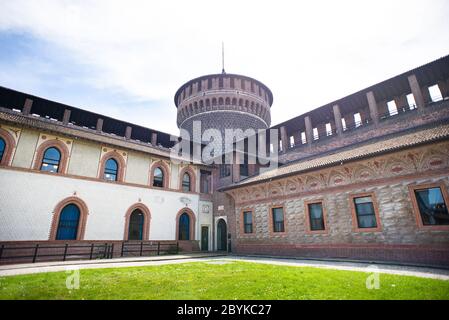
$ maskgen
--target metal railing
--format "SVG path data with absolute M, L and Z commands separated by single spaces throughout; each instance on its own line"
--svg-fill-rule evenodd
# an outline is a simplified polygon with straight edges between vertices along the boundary
M 121 257 L 128 256 L 141 256 L 152 255 L 153 252 L 157 255 L 166 254 L 179 254 L 179 242 L 171 242 L 149 241 L 123 241 L 121 247 Z
M 0 247 L 0 263 L 6 261 L 15 261 L 28 260 L 33 263 L 41 261 L 64 261 L 72 259 L 109 259 L 113 257 L 114 248 L 114 244 L 106 243 L 96 243 L 84 244 L 76 243 L 72 244 L 66 243 L 60 245 L 48 244 L 22 245 L 24 246 L 14 245 L 9 246 L 3 243 Z
M 105 243 L 99 242 L 84 243 L 80 242 L 55 244 L 56 243 L 47 244 L 43 242 L 34 244 L 11 244 L 5 243 L 0 245 L 0 264 L 17 263 L 32 263 L 48 261 L 85 260 L 102 259 L 111 259 L 115 256 L 116 258 L 120 253 L 120 257 L 133 256 L 146 256 L 168 254 L 178 254 L 180 250 L 178 241 L 114 241 Z

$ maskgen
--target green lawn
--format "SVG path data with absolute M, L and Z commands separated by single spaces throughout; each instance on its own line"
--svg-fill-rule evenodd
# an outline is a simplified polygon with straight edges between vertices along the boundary
M 80 288 L 76 290 L 67 290 L 66 285 L 67 274 L 63 272 L 26 275 L 0 278 L 0 299 L 174 299 L 449 299 L 449 281 L 403 276 L 380 274 L 380 289 L 366 289 L 367 273 L 321 269 L 317 268 L 280 266 L 243 262 L 230 262 L 226 264 L 212 264 L 205 262 L 157 266 L 80 270 Z

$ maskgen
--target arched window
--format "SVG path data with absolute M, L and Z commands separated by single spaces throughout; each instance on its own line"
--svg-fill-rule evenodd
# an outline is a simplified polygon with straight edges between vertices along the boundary
M 119 166 L 116 160 L 112 158 L 110 158 L 106 161 L 105 165 L 104 174 L 104 179 L 106 180 L 113 181 L 117 181 L 118 173 Z
M 3 155 L 5 151 L 6 147 L 6 141 L 5 143 L 4 139 L 0 138 L 0 164 L 3 158 Z
M 153 186 L 158 187 L 164 187 L 164 174 L 163 170 L 159 167 L 157 167 L 156 169 L 155 167 L 153 178 Z
M 184 192 L 190 192 L 191 190 L 191 179 L 190 175 L 186 172 L 185 174 L 184 172 L 182 183 L 182 188 Z
M 11 134 L 7 130 L 0 128 L 0 164 L 3 165 L 9 165 L 12 157 L 12 154 L 16 144 L 15 140 Z
M 179 225 L 178 236 L 178 240 L 190 240 L 190 218 L 188 214 L 184 212 L 179 218 Z
M 143 240 L 144 224 L 145 217 L 144 216 L 143 212 L 139 209 L 135 209 L 131 214 L 129 219 L 128 240 Z
M 46 149 L 43 155 L 42 161 L 40 169 L 42 171 L 53 172 L 57 173 L 60 165 L 61 158 L 61 154 L 60 151 L 56 148 L 55 147 L 51 147 L 47 149 Z
M 71 203 L 65 206 L 62 210 L 60 215 L 57 229 L 56 240 L 76 240 L 77 238 L 78 229 L 80 217 L 80 209 L 76 205 Z

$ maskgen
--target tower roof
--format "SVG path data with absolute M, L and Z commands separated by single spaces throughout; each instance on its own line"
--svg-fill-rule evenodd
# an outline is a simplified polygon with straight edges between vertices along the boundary
M 181 86 L 176 92 L 174 98 L 174 102 L 176 107 L 178 107 L 178 98 L 180 94 L 184 89 L 185 88 L 193 83 L 210 78 L 223 77 L 234 77 L 243 79 L 255 82 L 258 85 L 264 88 L 268 95 L 269 101 L 269 105 L 271 106 L 273 102 L 273 95 L 271 91 L 266 85 L 259 81 L 253 78 L 247 76 L 236 74 L 225 73 L 223 74 L 211 74 L 198 77 L 188 81 Z

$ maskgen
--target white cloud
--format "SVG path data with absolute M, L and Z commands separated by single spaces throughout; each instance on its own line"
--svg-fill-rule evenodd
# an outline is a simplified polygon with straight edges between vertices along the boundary
M 275 99 L 272 114 L 273 123 L 280 122 L 401 72 L 449 53 L 449 34 L 448 5 L 444 0 L 424 1 L 315 1 L 311 2 L 287 1 L 210 1 L 80 1 L 42 0 L 38 1 L 2 0 L 0 4 L 0 32 L 24 32 L 45 41 L 90 71 L 84 78 L 78 80 L 95 89 L 128 95 L 135 101 L 160 101 L 159 114 L 144 120 L 141 115 L 115 109 L 114 116 L 147 125 L 157 129 L 175 132 L 176 116 L 172 98 L 177 88 L 191 78 L 221 71 L 220 43 L 224 39 L 226 48 L 226 68 L 228 72 L 239 73 L 259 79 L 272 89 Z M 102 102 L 89 101 L 100 106 Z

